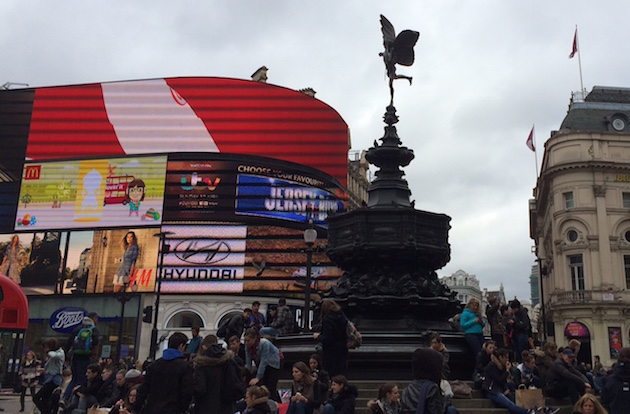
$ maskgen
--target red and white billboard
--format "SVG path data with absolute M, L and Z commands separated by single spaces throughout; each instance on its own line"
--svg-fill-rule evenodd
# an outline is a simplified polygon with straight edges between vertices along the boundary
M 182 152 L 214 152 L 257 155 L 293 162 L 318 169 L 336 178 L 345 186 L 347 178 L 348 127 L 338 113 L 325 103 L 297 91 L 264 83 L 236 79 L 197 77 L 193 78 L 173 78 L 36 88 L 34 98 L 26 154 L 26 158 L 33 161 L 109 157 L 129 155 Z

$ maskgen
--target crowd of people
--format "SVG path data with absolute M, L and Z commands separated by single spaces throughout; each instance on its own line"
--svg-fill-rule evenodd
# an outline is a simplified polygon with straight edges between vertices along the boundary
M 413 352 L 411 363 L 413 381 L 401 391 L 395 383 L 382 384 L 376 397 L 365 407 L 356 407 L 358 389 L 348 381 L 347 319 L 337 302 L 327 299 L 322 301 L 318 324 L 321 329 L 312 336 L 319 344 L 318 351 L 305 360 L 292 364 L 291 394 L 281 396 L 277 387 L 283 362 L 282 351 L 274 344 L 276 336 L 294 332 L 294 319 L 285 301 L 281 300 L 269 319 L 260 313 L 258 302 L 229 319 L 221 333 L 224 345 L 216 335 L 201 336 L 199 326 L 192 327 L 191 338 L 179 331 L 171 335 L 160 359 L 135 366 L 129 358 L 116 363 L 110 359 L 96 362 L 99 335 L 96 326 L 98 315 L 90 312 L 63 345 L 53 338 L 43 340 L 43 362 L 31 349 L 26 353 L 19 370 L 21 382 L 20 403 L 23 412 L 27 390 L 41 414 L 84 414 L 92 406 L 106 407 L 113 414 L 191 413 L 230 414 L 278 414 L 281 406 L 290 414 L 354 414 L 357 409 L 366 414 L 397 414 L 416 411 L 420 405 L 426 414 L 457 414 L 452 402 L 454 394 L 450 384 L 449 352 L 438 332 L 429 333 L 427 345 Z M 462 314 L 461 325 L 470 348 L 476 350 L 474 384 L 496 405 L 517 414 L 554 413 L 554 408 L 526 409 L 515 404 L 516 389 L 541 389 L 545 397 L 569 398 L 577 414 L 617 414 L 625 412 L 630 405 L 630 348 L 620 349 L 618 363 L 607 373 L 597 357 L 593 369 L 576 361 L 581 342 L 572 339 L 565 348 L 548 341 L 539 349 L 531 346 L 528 313 L 516 300 L 506 307 L 493 301 L 486 311 L 492 330 L 492 340 L 484 341 L 480 329 L 484 325 L 478 302 L 472 300 Z

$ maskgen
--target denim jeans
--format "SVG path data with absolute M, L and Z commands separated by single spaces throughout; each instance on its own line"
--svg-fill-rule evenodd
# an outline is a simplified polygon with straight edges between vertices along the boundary
M 518 406 L 511 400 L 508 397 L 501 393 L 493 394 L 495 393 L 487 393 L 487 398 L 494 402 L 497 406 L 502 407 L 508 409 L 509 412 L 513 414 L 528 414 L 528 410 L 524 408 Z
M 324 408 L 321 414 L 335 414 L 335 409 L 332 404 L 328 403 L 329 404 L 325 404 Z
M 287 413 L 288 414 L 312 414 L 313 412 L 313 408 L 302 402 L 291 402 L 288 408 Z

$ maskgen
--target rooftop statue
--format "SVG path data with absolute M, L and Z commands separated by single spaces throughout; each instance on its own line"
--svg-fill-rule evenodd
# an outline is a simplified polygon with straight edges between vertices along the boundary
M 413 47 L 415 46 L 420 35 L 418 31 L 404 30 L 396 36 L 395 29 L 389 20 L 382 15 L 380 15 L 383 37 L 383 44 L 385 48 L 384 52 L 378 54 L 383 57 L 389 79 L 389 83 L 391 99 L 390 103 L 393 107 L 393 99 L 394 93 L 393 84 L 393 80 L 402 78 L 409 80 L 411 85 L 412 77 L 396 74 L 396 69 L 395 65 L 398 64 L 405 66 L 411 66 L 414 62 L 415 57 Z

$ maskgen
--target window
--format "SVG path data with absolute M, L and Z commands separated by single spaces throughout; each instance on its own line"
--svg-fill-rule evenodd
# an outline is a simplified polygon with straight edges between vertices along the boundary
M 576 242 L 578 238 L 578 234 L 577 231 L 573 230 L 569 230 L 567 234 L 567 237 L 570 242 Z
M 624 255 L 624 266 L 626 285 L 626 289 L 630 289 L 630 255 Z
M 565 209 L 570 209 L 574 208 L 574 201 L 573 192 L 566 192 L 568 193 L 563 193 L 564 203 Z
M 584 268 L 582 259 L 582 255 L 573 255 L 568 257 L 569 259 L 569 264 L 572 290 L 585 290 L 584 281 Z
M 623 199 L 623 208 L 628 209 L 630 209 L 630 193 L 626 192 L 625 191 L 622 195 Z

